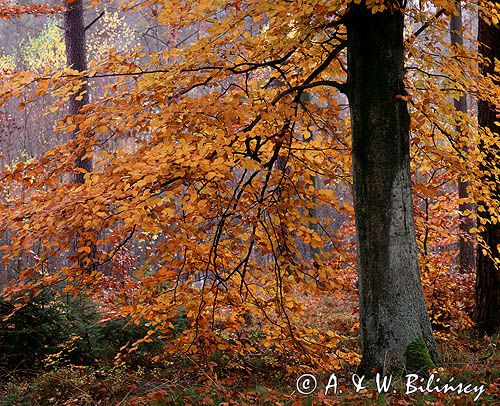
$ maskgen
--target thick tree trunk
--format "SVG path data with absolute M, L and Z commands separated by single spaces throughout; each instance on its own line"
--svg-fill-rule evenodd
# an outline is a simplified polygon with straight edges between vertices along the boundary
M 67 9 L 64 14 L 65 43 L 66 47 L 67 65 L 72 68 L 79 71 L 83 71 L 87 69 L 86 51 L 86 31 L 84 21 L 84 14 L 83 0 L 74 0 L 72 1 L 66 0 L 66 5 Z M 69 103 L 69 113 L 73 115 L 78 114 L 79 110 L 89 102 L 88 86 L 86 82 L 81 86 L 82 99 L 77 98 L 78 93 L 70 98 Z M 91 160 L 80 157 L 77 160 L 77 166 L 90 173 L 92 167 Z M 78 173 L 75 177 L 76 183 L 83 183 L 84 174 Z
M 459 240 L 459 255 L 458 259 L 459 265 L 459 269 L 461 273 L 467 273 L 473 271 L 475 266 L 475 253 L 473 241 L 469 238 L 462 237 L 468 235 L 474 226 L 473 220 L 469 217 L 460 215 L 460 225 L 459 225 L 461 237 Z M 463 45 L 462 26 L 462 18 L 461 5 L 460 1 L 455 1 L 455 7 L 456 13 L 452 14 L 450 22 L 450 37 L 452 45 Z M 466 95 L 462 95 L 458 100 L 454 99 L 454 106 L 457 111 L 467 113 L 467 102 Z M 468 197 L 467 188 L 468 183 L 461 180 L 458 180 L 458 192 L 459 198 L 464 199 Z M 461 203 L 458 210 L 462 213 L 467 210 L 472 211 L 474 207 L 468 203 Z M 459 126 L 456 131 L 460 131 Z
M 479 244 L 477 254 L 476 299 L 476 328 L 479 333 L 493 334 L 499 331 L 500 321 L 500 270 L 496 269 L 493 261 L 490 256 L 484 254 L 482 248 Z M 495 58 L 500 58 L 500 27 L 491 25 L 479 17 L 478 38 L 480 45 L 480 52 L 490 61 L 482 65 L 482 70 L 485 75 L 494 75 L 495 69 Z M 483 229 L 480 235 L 490 248 L 493 257 L 499 258 L 500 230 L 500 223 L 491 223 L 488 212 L 479 214 L 489 222 L 484 225 L 479 224 Z M 481 126 L 490 128 L 492 132 L 500 134 L 500 127 L 494 122 L 498 122 L 496 107 L 482 100 L 478 101 L 478 121 Z M 487 167 L 485 169 L 484 182 L 493 185 L 498 185 L 498 181 Z M 489 151 L 485 162 L 498 162 L 498 153 Z M 500 193 L 497 189 L 494 196 L 498 203 Z M 500 1 L 494 1 L 498 5 Z
M 409 345 L 419 339 L 423 339 L 433 358 L 438 356 L 420 280 L 411 191 L 409 144 L 409 117 L 406 101 L 400 98 L 405 94 L 403 81 L 404 69 L 403 16 L 400 11 L 373 13 L 362 5 L 351 5 L 347 25 L 348 47 L 349 97 L 352 127 L 354 192 L 354 202 L 357 238 L 360 317 L 362 348 L 362 360 L 359 371 L 370 375 L 376 372 L 399 370 L 407 366 L 405 354 Z

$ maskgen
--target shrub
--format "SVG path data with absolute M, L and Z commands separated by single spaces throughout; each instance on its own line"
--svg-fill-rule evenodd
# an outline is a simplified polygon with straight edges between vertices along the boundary
M 123 318 L 115 318 L 104 323 L 100 321 L 102 316 L 96 304 L 85 297 L 61 299 L 46 295 L 35 298 L 16 310 L 13 302 L 0 301 L 0 364 L 9 369 L 48 368 L 71 364 L 76 365 L 92 365 L 104 360 L 112 359 L 126 342 L 134 342 L 146 334 L 148 328 L 144 325 L 127 326 L 127 320 Z M 156 339 L 145 349 L 150 351 L 162 342 Z

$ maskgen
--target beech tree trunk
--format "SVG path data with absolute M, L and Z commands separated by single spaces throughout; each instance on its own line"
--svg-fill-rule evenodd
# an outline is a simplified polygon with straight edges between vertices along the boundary
M 474 223 L 472 219 L 466 216 L 461 215 L 459 229 L 462 236 L 459 240 L 459 251 L 458 255 L 459 269 L 461 273 L 473 272 L 475 265 L 475 251 L 473 241 L 469 238 L 464 238 L 463 236 L 469 234 L 470 229 L 474 227 Z M 462 26 L 462 10 L 460 1 L 455 1 L 455 9 L 456 13 L 452 14 L 450 21 L 450 34 L 451 44 L 458 45 L 463 45 Z M 457 111 L 467 113 L 467 100 L 466 95 L 462 95 L 458 100 L 454 99 L 454 106 Z M 468 183 L 460 180 L 458 182 L 458 192 L 459 198 L 463 199 L 468 197 L 467 192 L 467 187 Z M 468 203 L 461 203 L 458 210 L 461 212 L 468 210 L 473 211 L 472 205 Z M 460 131 L 459 126 L 456 130 Z
M 493 334 L 499 331 L 500 321 L 500 270 L 496 269 L 493 261 L 490 256 L 484 255 L 482 246 L 478 245 L 476 279 L 476 330 L 482 334 Z M 483 64 L 482 69 L 484 75 L 494 75 L 495 69 L 495 58 L 500 58 L 500 28 L 489 24 L 479 17 L 478 38 L 482 55 L 488 58 L 489 62 Z M 489 222 L 485 225 L 479 224 L 483 229 L 480 235 L 490 248 L 493 257 L 500 258 L 498 247 L 500 243 L 500 223 L 491 224 L 489 213 L 478 213 Z M 496 107 L 481 99 L 478 103 L 478 121 L 481 126 L 490 128 L 493 133 L 500 134 L 500 127 L 494 123 L 500 121 L 496 116 Z M 484 182 L 498 187 L 498 181 L 487 167 L 485 169 Z M 498 162 L 498 155 L 500 151 L 489 151 L 485 162 Z M 497 189 L 494 196 L 497 208 L 500 198 L 500 193 Z M 499 0 L 493 2 L 498 6 Z
M 409 117 L 406 101 L 400 98 L 405 94 L 403 81 L 404 71 L 403 16 L 400 11 L 386 11 L 373 14 L 362 4 L 350 6 L 347 24 L 348 50 L 348 79 L 352 132 L 354 194 L 354 203 L 357 238 L 360 318 L 362 349 L 362 360 L 358 372 L 370 375 L 376 372 L 396 371 L 406 367 L 406 351 L 409 345 L 419 339 L 423 339 L 432 357 L 437 359 L 437 352 L 421 284 L 418 262 L 411 190 L 409 144 Z
M 84 71 L 87 69 L 86 46 L 86 31 L 84 21 L 84 14 L 83 0 L 66 0 L 65 4 L 67 8 L 64 14 L 64 24 L 67 65 L 72 68 L 79 71 Z M 71 97 L 69 101 L 69 113 L 73 115 L 78 114 L 79 110 L 89 102 L 88 84 L 84 82 L 81 87 L 81 99 L 77 98 L 78 93 Z M 77 160 L 77 166 L 90 173 L 92 169 L 91 160 L 80 157 Z M 84 173 L 78 173 L 75 177 L 76 183 L 83 183 L 84 177 Z

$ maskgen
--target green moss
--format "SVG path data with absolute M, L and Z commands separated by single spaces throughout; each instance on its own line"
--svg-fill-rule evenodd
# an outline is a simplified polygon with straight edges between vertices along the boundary
M 409 372 L 414 373 L 427 377 L 429 374 L 429 369 L 436 367 L 432 360 L 428 349 L 425 342 L 422 338 L 418 338 L 408 345 L 405 353 L 406 363 L 406 367 Z

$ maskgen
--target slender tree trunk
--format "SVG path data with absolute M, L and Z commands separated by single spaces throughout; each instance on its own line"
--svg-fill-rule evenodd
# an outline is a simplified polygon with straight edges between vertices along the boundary
M 476 328 L 479 333 L 493 334 L 499 331 L 500 321 L 500 270 L 495 268 L 495 264 L 490 256 L 484 254 L 482 246 L 478 245 L 476 275 Z M 478 38 L 480 43 L 480 52 L 490 61 L 483 63 L 482 70 L 484 75 L 495 75 L 495 58 L 500 58 L 500 28 L 489 24 L 479 16 Z M 478 226 L 483 231 L 479 234 L 490 248 L 493 257 L 500 258 L 499 248 L 500 240 L 500 223 L 491 223 L 491 215 L 487 212 L 479 213 L 487 220 L 487 224 Z M 478 119 L 480 126 L 490 128 L 496 135 L 500 134 L 500 127 L 494 122 L 498 122 L 496 107 L 481 99 L 478 103 Z M 489 168 L 484 167 L 484 183 L 498 186 L 498 181 Z M 488 151 L 486 161 L 491 163 L 498 162 L 498 151 Z M 495 205 L 497 206 L 500 199 L 500 193 L 497 189 L 494 193 Z M 493 2 L 498 6 L 499 0 Z
M 67 65 L 72 68 L 79 71 L 83 71 L 87 69 L 86 47 L 86 31 L 84 21 L 84 14 L 83 0 L 66 0 L 66 5 L 67 9 L 64 14 L 65 43 L 66 47 Z M 69 101 L 69 113 L 73 115 L 78 114 L 79 110 L 89 102 L 88 86 L 86 82 L 82 84 L 80 95 L 83 97 L 78 98 L 78 93 L 71 97 Z M 77 166 L 88 172 L 92 171 L 92 164 L 90 159 L 84 159 L 80 156 L 77 160 Z M 76 183 L 83 183 L 84 177 L 84 173 L 78 173 L 75 177 Z
M 84 9 L 83 0 L 65 0 L 66 9 L 64 16 L 65 44 L 66 48 L 67 66 L 81 72 L 87 70 L 86 39 L 86 31 L 84 19 Z M 78 263 L 81 268 L 88 272 L 94 268 L 94 260 L 96 256 L 96 246 L 85 237 L 81 235 L 77 232 L 73 241 L 74 251 L 77 255 Z M 69 98 L 69 114 L 73 115 L 77 115 L 83 107 L 89 103 L 89 88 L 86 81 L 82 83 L 79 92 Z M 88 158 L 84 158 L 84 152 L 76 160 L 76 164 L 78 168 L 88 172 L 92 172 L 92 161 Z M 91 252 L 87 258 L 78 252 L 78 246 L 90 246 Z M 80 184 L 84 184 L 84 173 L 78 171 L 74 178 L 75 183 Z M 75 130 L 71 137 L 75 138 L 77 134 Z
M 474 227 L 474 223 L 472 219 L 467 216 L 460 215 L 460 223 L 459 227 L 461 236 L 459 240 L 459 269 L 461 273 L 467 273 L 473 271 L 475 267 L 475 254 L 473 241 L 465 236 L 469 235 L 470 229 Z M 462 26 L 462 10 L 460 1 L 455 1 L 455 13 L 451 15 L 450 26 L 450 37 L 452 45 L 463 45 Z M 454 100 L 455 109 L 459 112 L 467 113 L 467 99 L 464 93 L 458 100 Z M 458 194 L 460 199 L 464 199 L 468 197 L 467 190 L 468 183 L 460 180 L 458 182 Z M 462 213 L 467 210 L 472 211 L 474 207 L 469 203 L 461 203 L 458 210 Z M 460 131 L 460 127 L 457 126 L 457 131 Z
M 409 144 L 409 117 L 406 101 L 400 98 L 405 94 L 403 81 L 404 71 L 403 16 L 400 11 L 386 11 L 373 14 L 363 4 L 350 6 L 347 25 L 348 46 L 349 98 L 352 124 L 354 199 L 357 241 L 361 337 L 363 354 L 359 372 L 369 374 L 401 369 L 407 367 L 406 352 L 409 345 L 419 339 L 423 339 L 432 357 L 437 359 L 437 352 L 420 280 L 411 191 Z

